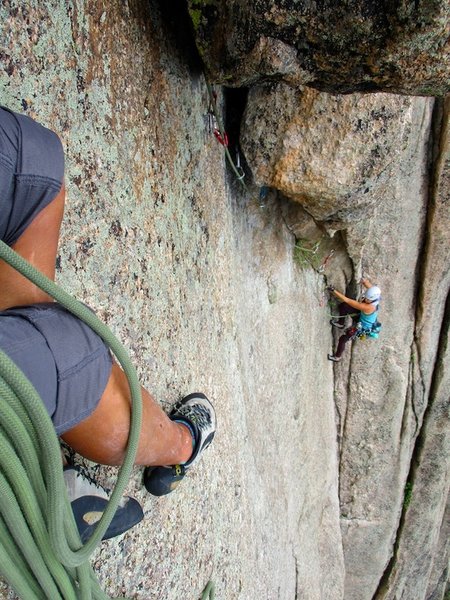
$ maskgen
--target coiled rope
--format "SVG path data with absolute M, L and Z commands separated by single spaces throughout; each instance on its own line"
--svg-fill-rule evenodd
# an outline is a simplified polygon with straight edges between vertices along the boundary
M 0 574 L 23 600 L 105 600 L 109 598 L 102 590 L 89 563 L 89 558 L 103 537 L 116 511 L 130 476 L 136 456 L 142 418 L 141 390 L 136 372 L 125 350 L 109 329 L 86 307 L 38 271 L 0 240 L 0 258 L 14 268 L 92 328 L 112 350 L 127 376 L 132 398 L 132 412 L 127 452 L 109 502 L 89 541 L 83 546 L 80 540 L 64 483 L 59 442 L 51 420 L 33 386 L 6 354 L 0 350 Z

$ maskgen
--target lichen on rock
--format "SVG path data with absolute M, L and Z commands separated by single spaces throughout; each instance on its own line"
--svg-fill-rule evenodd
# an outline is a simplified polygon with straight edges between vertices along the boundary
M 240 86 L 282 79 L 297 86 L 307 84 L 326 92 L 343 93 L 362 91 L 383 91 L 415 95 L 443 96 L 450 91 L 449 27 L 450 9 L 446 0 L 434 0 L 430 2 L 413 2 L 409 0 L 381 5 L 376 1 L 359 0 L 351 3 L 336 3 L 331 0 L 315 3 L 304 0 L 261 0 L 251 3 L 241 0 L 230 0 L 216 5 L 214 18 L 204 18 L 196 28 L 196 38 L 210 76 L 214 80 L 230 85 Z M 192 0 L 187 3 L 198 10 L 198 1 Z
M 383 3 L 376 2 L 238 1 L 190 1 L 198 45 L 210 76 L 233 85 L 252 85 L 241 129 L 247 190 L 237 184 L 226 167 L 223 150 L 208 129 L 208 91 L 193 41 L 185 2 L 32 1 L 26 4 L 8 0 L 0 4 L 1 41 L 0 88 L 2 103 L 32 116 L 59 132 L 66 148 L 68 197 L 58 260 L 58 281 L 97 311 L 130 351 L 143 383 L 165 407 L 192 390 L 203 389 L 215 403 L 219 430 L 202 462 L 170 497 L 156 501 L 143 490 L 141 469 L 135 469 L 128 489 L 145 507 L 145 520 L 123 537 L 102 543 L 92 562 L 107 593 L 145 600 L 176 600 L 197 596 L 211 576 L 221 600 L 296 598 L 313 600 L 442 600 L 448 581 L 448 360 L 449 220 L 448 101 L 384 93 L 442 93 L 448 90 L 448 4 L 439 1 Z M 363 271 L 382 286 L 380 339 L 354 342 L 338 366 L 326 359 L 336 342 L 328 322 L 337 306 L 327 303 L 326 280 L 355 297 Z M 225 122 L 235 116 L 232 96 L 217 87 L 219 109 Z M 94 472 L 107 487 L 114 485 L 115 469 L 97 466 Z M 299 266 L 294 257 L 295 243 L 318 259 Z M 404 505 L 405 484 L 413 484 L 409 506 Z M 260 185 L 272 186 L 261 201 Z M 1 586 L 0 597 L 10 597 L 5 585 Z
M 378 94 L 328 95 L 308 88 L 294 89 L 284 83 L 273 86 L 260 86 L 251 88 L 242 126 L 241 140 L 246 157 L 256 182 L 279 190 L 286 196 L 301 203 L 317 220 L 350 222 L 359 219 L 378 204 L 379 191 L 407 146 L 411 129 L 411 117 L 415 100 L 409 97 Z

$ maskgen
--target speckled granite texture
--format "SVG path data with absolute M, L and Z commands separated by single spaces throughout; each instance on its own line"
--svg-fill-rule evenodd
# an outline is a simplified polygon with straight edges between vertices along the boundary
M 92 559 L 104 588 L 112 595 L 145 600 L 196 600 L 209 578 L 215 579 L 218 600 L 291 599 L 299 588 L 303 599 L 342 597 L 343 572 L 338 515 L 332 366 L 325 359 L 332 342 L 322 299 L 323 283 L 315 272 L 302 272 L 292 261 L 292 237 L 281 222 L 278 203 L 270 195 L 263 209 L 255 199 L 258 190 L 243 197 L 226 169 L 222 148 L 207 129 L 208 98 L 204 78 L 188 46 L 161 2 L 31 0 L 27 3 L 4 0 L 0 7 L 0 103 L 33 116 L 60 133 L 66 150 L 68 199 L 58 262 L 58 282 L 96 309 L 130 351 L 143 381 L 159 401 L 171 403 L 189 391 L 203 390 L 218 407 L 217 439 L 200 464 L 173 495 L 159 500 L 148 496 L 141 486 L 142 470 L 137 468 L 128 490 L 144 504 L 145 521 L 123 537 L 103 543 Z M 114 483 L 115 469 L 92 467 L 94 473 L 106 486 Z M 320 354 L 308 352 L 315 339 L 324 345 Z M 304 389 L 314 389 L 314 399 L 306 400 Z

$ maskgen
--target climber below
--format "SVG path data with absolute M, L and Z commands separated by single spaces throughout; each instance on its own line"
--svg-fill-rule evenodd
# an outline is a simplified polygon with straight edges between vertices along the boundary
M 340 337 L 335 354 L 328 354 L 328 360 L 336 362 L 340 361 L 347 342 L 357 337 L 361 333 L 366 333 L 372 330 L 373 326 L 377 323 L 379 304 L 381 297 L 381 291 L 379 287 L 371 283 L 369 279 L 365 278 L 360 280 L 366 290 L 362 297 L 361 302 L 347 297 L 332 286 L 326 288 L 335 296 L 342 301 L 338 306 L 339 316 L 332 318 L 330 322 L 332 325 L 340 329 L 345 329 L 345 320 L 347 316 L 353 316 L 357 324 L 348 328 L 344 334 Z

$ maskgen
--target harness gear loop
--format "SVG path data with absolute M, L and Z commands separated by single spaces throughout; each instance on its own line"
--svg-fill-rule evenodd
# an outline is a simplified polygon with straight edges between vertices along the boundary
M 359 339 L 364 340 L 367 338 L 373 338 L 377 339 L 379 337 L 379 333 L 381 329 L 381 324 L 378 320 L 369 327 L 363 327 L 359 321 L 356 325 L 349 327 L 346 331 L 346 333 L 351 335 L 350 340 Z

